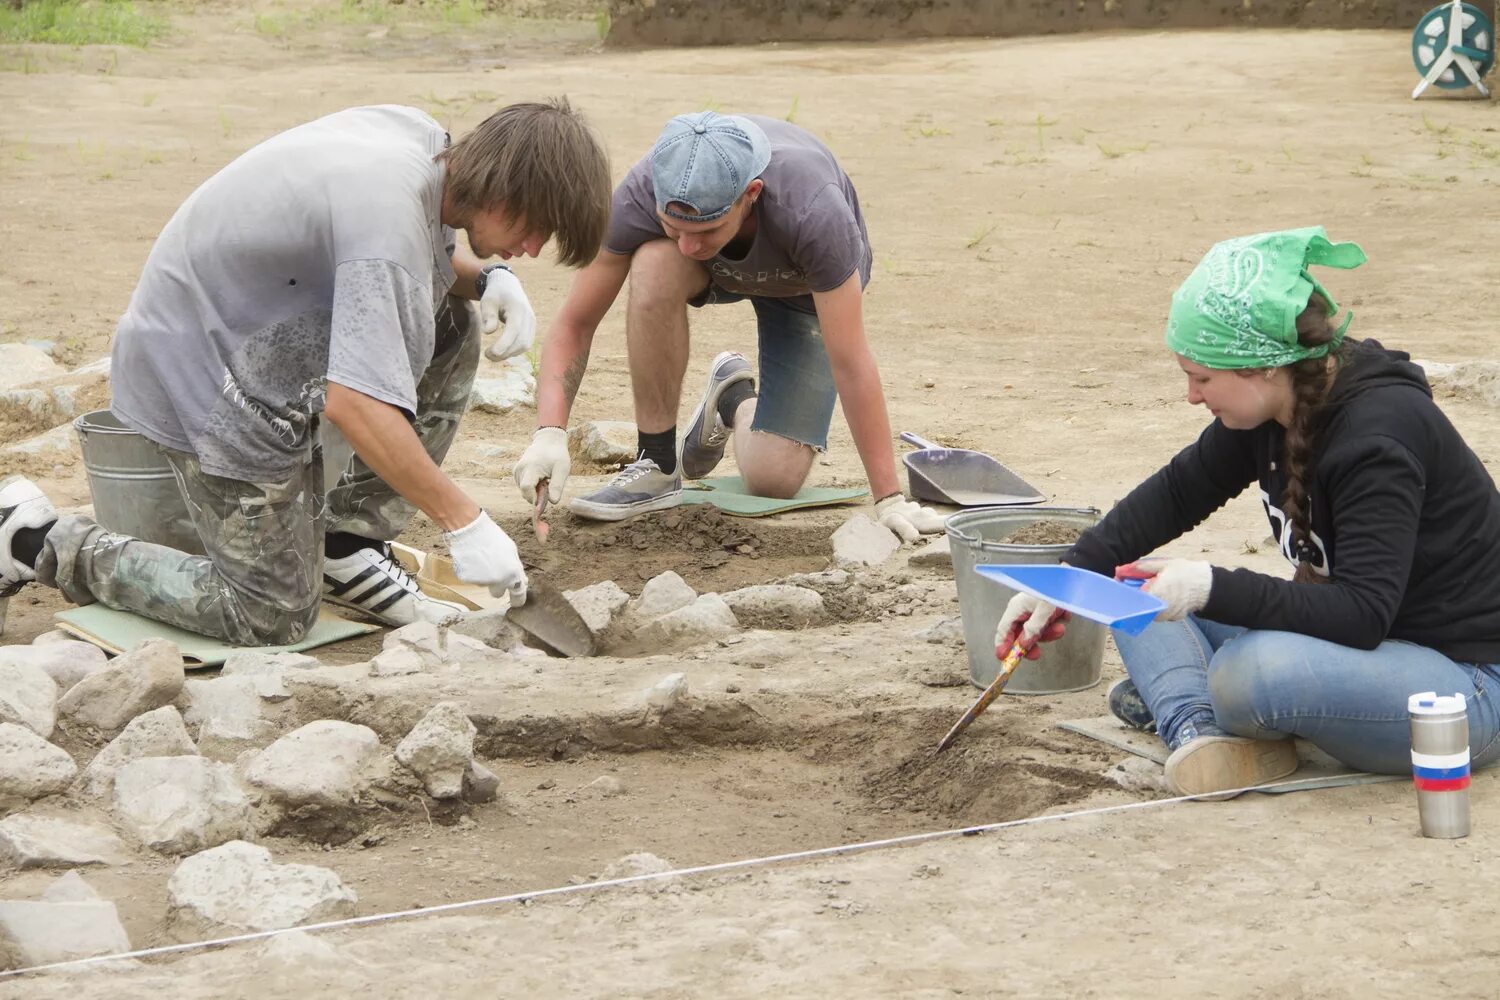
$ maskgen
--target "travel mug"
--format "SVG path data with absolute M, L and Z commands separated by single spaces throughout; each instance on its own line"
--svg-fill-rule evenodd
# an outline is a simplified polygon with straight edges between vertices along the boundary
M 1468 790 L 1470 785 L 1470 757 L 1466 702 L 1462 694 L 1440 696 L 1431 691 L 1411 695 L 1408 704 L 1410 721 L 1413 779 L 1417 794 L 1421 832 L 1426 837 L 1451 839 L 1468 836 L 1470 829 Z

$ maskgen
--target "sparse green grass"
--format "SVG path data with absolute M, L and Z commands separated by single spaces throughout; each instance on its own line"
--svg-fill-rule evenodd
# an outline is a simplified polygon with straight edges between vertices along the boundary
M 924 138 L 930 138 L 951 135 L 951 130 L 938 126 L 917 126 L 914 132 Z
M 470 28 L 491 14 L 480 0 L 423 0 L 406 3 L 395 0 L 338 0 L 334 3 L 295 4 L 289 8 L 278 3 L 273 10 L 256 12 L 251 23 L 257 33 L 278 41 L 286 41 L 302 31 L 323 25 L 386 26 L 402 21 L 451 28 Z
M 219 108 L 217 114 L 218 122 L 221 128 L 223 136 L 227 138 L 231 136 L 233 128 L 233 123 L 231 118 L 223 108 Z
M 979 246 L 996 228 L 996 224 L 992 224 L 979 232 L 968 240 L 965 245 L 966 249 L 973 249 Z
M 785 120 L 790 123 L 795 123 L 796 115 L 798 110 L 800 99 L 800 95 L 794 95 L 791 105 L 785 116 Z
M 1038 151 L 1045 154 L 1045 129 L 1057 125 L 1059 121 L 1058 119 L 1046 119 L 1042 113 L 1038 112 L 1035 121 L 1035 125 L 1037 132 Z
M 1254 171 L 1254 164 L 1249 161 L 1237 158 L 1231 159 L 1232 169 L 1237 173 L 1246 174 Z
M 596 10 L 595 17 L 595 24 L 598 38 L 602 43 L 607 37 L 612 25 L 610 13 L 607 6 L 601 6 Z
M 27 0 L 18 8 L 0 3 L 0 42 L 47 43 L 70 45 L 110 44 L 143 47 L 166 32 L 169 26 L 165 18 L 154 13 L 143 11 L 127 0 Z
M 1149 147 L 1149 143 L 1144 143 L 1112 147 L 1100 142 L 1095 145 L 1107 159 L 1117 159 L 1133 153 L 1145 152 Z

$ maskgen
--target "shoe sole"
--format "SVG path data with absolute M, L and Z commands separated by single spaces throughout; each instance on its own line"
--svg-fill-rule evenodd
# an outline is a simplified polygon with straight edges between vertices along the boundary
M 376 612 L 362 606 L 325 593 L 322 597 L 323 603 L 333 605 L 356 613 L 373 622 L 393 628 L 398 628 L 410 623 L 405 623 L 393 621 Z M 471 610 L 455 604 L 449 618 L 455 618 L 467 613 Z M 446 605 L 454 602 L 439 601 L 429 597 L 430 600 Z M 415 621 L 427 620 L 419 618 Z
M 687 426 L 691 428 L 706 417 L 709 398 L 713 392 L 715 384 L 715 374 L 724 358 L 735 356 L 737 352 L 721 352 L 710 366 L 705 388 Z M 700 479 L 711 473 L 724 456 L 724 446 L 720 447 L 718 458 L 705 469 L 696 469 L 691 474 L 687 471 L 685 459 L 690 434 L 685 436 L 679 444 L 678 455 L 678 463 L 685 479 Z M 753 372 L 748 369 L 741 374 L 743 379 L 753 379 Z M 728 378 L 723 383 L 724 387 L 742 378 Z
M 1115 692 L 1131 681 L 1128 677 L 1114 683 L 1106 694 L 1106 703 L 1112 717 L 1127 727 L 1137 731 L 1150 733 L 1156 731 L 1156 720 L 1149 717 L 1143 722 L 1133 718 L 1127 718 L 1115 709 Z M 1138 691 L 1135 698 L 1140 701 Z M 1144 709 L 1144 701 L 1140 702 Z
M 569 511 L 581 517 L 592 520 L 606 522 L 619 522 L 644 513 L 676 507 L 682 503 L 682 492 L 680 488 L 668 493 L 629 505 L 593 503 L 584 498 L 574 498 L 568 503 Z
M 1217 800 L 1235 797 L 1241 790 L 1267 783 L 1291 774 L 1297 770 L 1299 762 L 1291 740 L 1257 740 L 1226 736 L 1205 736 L 1191 741 L 1172 753 L 1165 764 L 1165 776 L 1172 788 L 1180 795 L 1210 797 Z

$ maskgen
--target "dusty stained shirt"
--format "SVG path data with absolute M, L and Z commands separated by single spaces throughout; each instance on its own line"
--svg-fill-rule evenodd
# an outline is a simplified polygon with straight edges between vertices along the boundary
M 315 416 L 323 409 L 329 379 L 414 413 L 417 384 L 433 356 L 435 311 L 454 280 L 449 257 L 454 233 L 440 222 L 443 165 L 432 159 L 449 141 L 444 128 L 416 108 L 376 106 L 341 111 L 274 136 L 243 154 L 202 184 L 179 208 L 157 238 L 116 334 L 113 352 L 114 411 L 126 424 L 159 444 L 192 453 L 208 473 L 249 482 L 280 480 L 311 454 Z

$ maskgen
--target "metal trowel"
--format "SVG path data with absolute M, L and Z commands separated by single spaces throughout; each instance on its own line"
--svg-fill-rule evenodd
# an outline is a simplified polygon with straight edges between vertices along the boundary
M 564 657 L 592 656 L 597 651 L 593 634 L 584 619 L 563 595 L 532 572 L 529 577 L 526 603 L 508 608 L 507 619 L 551 650 Z
M 596 652 L 595 639 L 586 622 L 566 598 L 533 572 L 528 577 L 528 594 L 525 604 L 511 607 L 507 613 L 508 620 L 553 651 L 565 657 L 590 656 Z M 539 542 L 546 543 L 549 530 L 547 522 L 543 519 L 548 500 L 546 478 L 535 484 L 536 497 L 533 515 L 533 528 Z

